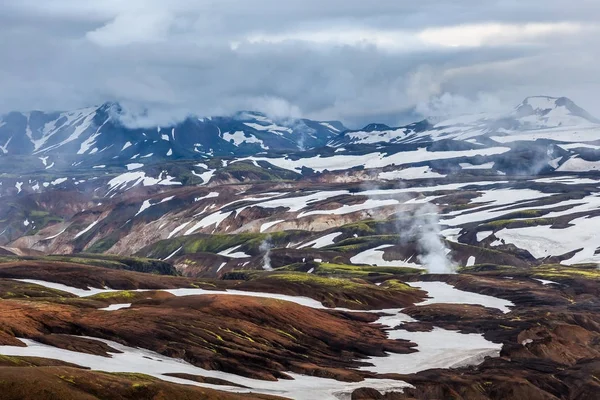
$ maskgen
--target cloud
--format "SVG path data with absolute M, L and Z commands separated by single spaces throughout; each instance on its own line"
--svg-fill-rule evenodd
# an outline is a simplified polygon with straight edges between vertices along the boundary
M 137 43 L 154 43 L 167 40 L 167 36 L 173 20 L 171 15 L 166 12 L 158 12 L 146 12 L 121 14 L 115 17 L 112 21 L 97 29 L 86 33 L 86 38 L 97 45 L 104 46 L 120 46 L 129 45 Z
M 566 22 L 550 23 L 532 23 L 518 24 L 496 23 L 483 23 L 436 27 L 419 30 L 396 30 L 370 29 L 348 26 L 296 31 L 274 34 L 252 34 L 246 37 L 245 41 L 252 44 L 261 43 L 306 42 L 318 45 L 326 44 L 335 45 L 362 46 L 372 45 L 384 50 L 395 51 L 413 51 L 424 46 L 447 47 L 472 47 L 508 45 L 534 42 L 540 38 L 558 35 L 572 35 L 587 30 L 590 34 L 598 30 L 593 26 L 589 26 L 579 23 Z M 236 41 L 232 48 L 239 48 L 240 42 Z
M 11 39 L 0 41 L 0 88 L 0 111 L 69 109 L 118 100 L 132 110 L 138 110 L 148 124 L 176 120 L 190 114 L 219 115 L 250 108 L 283 118 L 303 116 L 322 119 L 340 119 L 354 127 L 374 121 L 396 124 L 405 113 L 478 111 L 502 107 L 510 109 L 528 95 L 545 94 L 570 97 L 593 114 L 600 115 L 600 105 L 595 94 L 600 88 L 595 67 L 600 61 L 600 41 L 597 30 L 600 3 L 580 0 L 564 8 L 564 2 L 556 0 L 520 2 L 480 2 L 473 0 L 404 2 L 381 0 L 375 5 L 360 0 L 292 0 L 285 2 L 271 0 L 241 1 L 173 0 L 169 2 L 154 0 L 105 1 L 57 0 L 48 3 L 31 0 L 6 0 L 0 4 L 0 37 Z
M 503 45 L 534 42 L 538 38 L 559 35 L 570 35 L 579 33 L 584 30 L 589 30 L 591 34 L 596 29 L 581 24 L 569 22 L 561 22 L 557 23 L 540 23 L 510 24 L 490 23 L 441 27 L 426 29 L 418 34 L 419 39 L 428 44 L 450 47 L 480 47 L 484 45 Z
M 446 92 L 441 94 L 429 97 L 429 98 L 416 104 L 415 109 L 419 115 L 430 117 L 445 117 L 455 115 L 460 115 L 469 114 L 474 112 L 498 114 L 507 113 L 510 109 L 507 105 L 506 101 L 497 96 L 485 93 L 479 93 L 471 98 Z

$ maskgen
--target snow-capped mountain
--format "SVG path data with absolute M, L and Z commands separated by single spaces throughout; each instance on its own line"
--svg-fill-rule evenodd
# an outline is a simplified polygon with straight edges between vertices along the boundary
M 360 131 L 348 131 L 341 123 L 312 121 L 307 119 L 279 122 L 257 112 L 240 112 L 231 117 L 189 118 L 173 127 L 157 127 L 149 129 L 131 129 L 124 126 L 119 118 L 121 109 L 115 104 L 56 114 L 34 112 L 26 114 L 12 113 L 5 117 L 0 127 L 0 167 L 12 173 L 0 176 L 0 195 L 43 192 L 55 187 L 87 189 L 110 195 L 139 186 L 216 184 L 262 180 L 287 180 L 305 177 L 320 179 L 329 173 L 362 170 L 363 174 L 385 180 L 443 177 L 455 174 L 535 175 L 553 172 L 587 172 L 600 170 L 600 123 L 567 98 L 529 97 L 505 115 L 467 115 L 432 123 L 426 119 L 397 129 L 381 124 L 370 124 Z
M 447 139 L 466 141 L 471 143 L 488 144 L 492 141 L 498 143 L 521 141 L 534 141 L 540 139 L 547 139 L 559 142 L 594 141 L 600 139 L 600 121 L 578 106 L 568 98 L 562 97 L 533 96 L 527 98 L 512 111 L 505 114 L 479 114 L 459 116 L 433 123 L 426 120 L 413 124 L 396 128 L 372 124 L 361 130 L 348 132 L 330 143 L 335 146 L 342 146 L 350 144 L 370 144 L 382 142 L 400 144 L 425 143 Z
M 7 155 L 34 155 L 42 157 L 60 154 L 88 156 L 95 160 L 151 158 L 158 159 L 177 159 L 204 156 L 223 156 L 253 154 L 268 150 L 302 150 L 321 146 L 346 129 L 337 121 L 320 122 L 306 119 L 275 121 L 260 113 L 252 112 L 241 112 L 231 117 L 198 118 L 190 117 L 175 126 L 130 129 L 123 124 L 120 117 L 122 110 L 118 104 L 108 103 L 101 106 L 60 113 L 45 113 L 37 111 L 26 113 L 13 112 L 0 119 L 0 153 Z
M 523 154 L 526 142 L 529 155 L 517 157 L 517 164 L 531 164 L 535 173 L 547 168 L 567 170 L 596 169 L 588 164 L 600 160 L 596 153 L 597 142 L 600 138 L 600 122 L 567 98 L 538 96 L 527 98 L 511 111 L 500 115 L 481 114 L 465 115 L 434 122 L 426 120 L 396 128 L 374 123 L 358 131 L 347 130 L 340 122 L 302 119 L 277 121 L 257 112 L 241 112 L 229 117 L 190 117 L 172 127 L 129 128 L 122 123 L 123 109 L 116 103 L 107 103 L 101 106 L 60 113 L 10 113 L 0 120 L 0 164 L 12 163 L 13 157 L 21 157 L 20 168 L 25 171 L 110 166 L 142 165 L 186 159 L 204 159 L 214 157 L 257 157 L 284 168 L 290 161 L 273 161 L 273 157 L 292 156 L 295 173 L 306 167 L 306 171 L 331 170 L 334 155 L 336 168 L 370 167 L 355 156 L 365 157 L 377 153 L 377 148 L 385 147 L 385 159 L 396 159 L 392 155 L 422 148 L 443 153 L 441 159 L 448 159 L 449 151 L 465 152 L 463 156 L 501 154 L 500 148 L 510 150 L 510 155 Z M 493 160 L 501 171 L 514 167 L 513 158 L 505 155 Z M 434 161 L 437 157 L 433 159 L 416 154 L 413 163 Z M 322 158 L 316 167 L 311 158 Z M 354 159 L 343 158 L 350 154 L 355 155 Z M 385 167 L 386 163 L 378 162 L 376 166 Z M 518 165 L 521 171 L 531 169 Z
M 557 98 L 545 96 L 534 96 L 526 99 L 515 109 L 514 116 L 521 123 L 523 128 L 537 129 L 564 126 L 579 126 L 591 124 L 600 124 L 600 120 L 596 119 L 569 99 L 565 97 Z

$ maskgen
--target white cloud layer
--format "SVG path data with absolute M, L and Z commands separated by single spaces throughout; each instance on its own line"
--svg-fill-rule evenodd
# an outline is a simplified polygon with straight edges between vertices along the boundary
M 291 0 L 284 2 L 273 0 L 172 0 L 168 2 L 156 0 L 57 0 L 41 2 L 36 0 L 4 0 L 0 5 L 0 88 L 0 111 L 68 109 L 119 100 L 131 110 L 146 110 L 147 123 L 176 121 L 192 113 L 200 115 L 226 114 L 243 109 L 254 109 L 282 117 L 303 116 L 324 119 L 339 119 L 352 126 L 377 121 L 392 124 L 431 113 L 450 113 L 510 108 L 527 96 L 540 94 L 568 96 L 595 115 L 600 115 L 600 106 L 596 94 L 600 89 L 596 67 L 600 62 L 600 1 L 574 0 L 566 7 L 564 1 L 482 2 L 473 0 L 404 2 L 381 0 L 375 3 L 358 0 Z

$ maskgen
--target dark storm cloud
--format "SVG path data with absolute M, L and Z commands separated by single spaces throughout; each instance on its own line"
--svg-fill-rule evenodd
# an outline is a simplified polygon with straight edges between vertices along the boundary
M 29 0 L 6 0 L 0 4 L 0 88 L 0 111 L 39 109 L 68 109 L 117 100 L 133 110 L 149 109 L 145 123 L 162 123 L 182 118 L 191 113 L 202 115 L 224 114 L 241 109 L 255 109 L 275 115 L 338 119 L 357 124 L 385 116 L 390 121 L 413 108 L 424 114 L 487 110 L 510 107 L 529 94 L 567 95 L 593 113 L 600 114 L 595 94 L 600 89 L 595 66 L 600 60 L 597 26 L 600 6 L 597 1 L 486 1 L 426 1 L 292 0 L 284 2 L 272 0 L 169 1 L 141 0 L 118 1 L 56 0 L 44 2 Z

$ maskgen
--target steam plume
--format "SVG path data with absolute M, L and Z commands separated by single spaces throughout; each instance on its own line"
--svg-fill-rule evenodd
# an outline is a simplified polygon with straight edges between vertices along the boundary
M 260 252 L 264 252 L 263 259 L 263 269 L 268 271 L 272 271 L 273 269 L 271 265 L 271 256 L 270 258 L 271 253 L 272 245 L 270 236 L 267 236 L 267 237 L 261 244 L 259 248 Z
M 431 273 L 455 273 L 456 266 L 448 256 L 449 250 L 442 238 L 437 208 L 430 203 L 426 203 L 407 210 L 405 206 L 400 206 L 398 210 L 396 222 L 396 229 L 401 238 L 403 244 L 416 243 L 419 251 L 418 261 Z M 364 192 L 358 194 L 372 196 L 383 193 L 372 184 L 366 183 L 363 187 Z M 401 203 L 406 203 L 411 197 L 401 194 L 396 197 Z M 398 183 L 400 187 L 405 186 L 400 182 Z
M 456 266 L 448 256 L 449 250 L 442 239 L 440 225 L 436 207 L 429 203 L 427 203 L 415 210 L 411 217 L 411 221 L 409 230 L 409 234 L 417 243 L 420 253 L 418 259 L 427 269 L 431 273 L 437 274 L 446 273 L 454 273 Z

